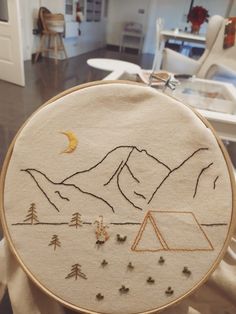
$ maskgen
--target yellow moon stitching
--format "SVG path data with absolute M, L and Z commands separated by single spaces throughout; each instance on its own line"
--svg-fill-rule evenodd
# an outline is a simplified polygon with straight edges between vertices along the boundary
M 61 132 L 63 135 L 64 133 L 65 137 L 66 135 L 69 141 L 69 144 L 67 148 L 63 151 L 61 152 L 64 153 L 71 153 L 77 148 L 78 142 L 78 141 L 75 134 L 73 132 L 69 131 L 65 132 Z

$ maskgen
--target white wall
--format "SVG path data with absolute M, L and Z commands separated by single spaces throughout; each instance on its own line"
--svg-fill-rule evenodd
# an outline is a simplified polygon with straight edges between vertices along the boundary
M 24 53 L 24 60 L 30 60 L 32 53 L 35 53 L 38 48 L 39 44 L 39 35 L 33 35 L 32 30 L 37 27 L 37 22 L 38 10 L 40 6 L 44 6 L 48 8 L 51 12 L 56 13 L 65 13 L 64 6 L 65 0 L 20 0 L 22 20 L 23 45 Z M 75 31 L 75 36 L 72 38 L 65 38 L 64 41 L 67 51 L 68 57 L 72 57 L 104 46 L 106 43 L 106 20 L 103 16 L 103 7 L 102 10 L 102 18 L 100 22 L 89 22 L 83 21 L 80 28 L 82 33 L 79 37 L 77 31 L 78 27 L 78 23 L 74 23 Z M 75 16 L 66 16 L 66 21 L 75 21 Z M 60 57 L 65 57 L 62 53 Z
M 231 1 L 232 0 L 195 0 L 194 3 L 194 5 L 199 5 L 204 7 L 207 9 L 208 9 L 210 16 L 216 15 L 220 15 L 224 17 L 227 15 L 228 7 Z M 202 31 L 205 32 L 207 27 L 207 24 L 205 23 L 202 28 Z
M 232 8 L 230 12 L 230 15 L 228 15 L 232 17 L 236 16 L 236 0 L 234 0 L 233 3 Z
M 154 53 L 155 49 L 155 22 L 158 17 L 163 17 L 165 21 L 164 28 L 171 28 L 182 27 L 184 19 L 186 20 L 186 14 L 188 10 L 190 4 L 189 0 L 118 0 L 110 0 L 107 31 L 107 43 L 114 45 L 119 45 L 121 36 L 122 25 L 128 21 L 140 22 L 143 24 L 145 33 L 145 40 L 143 50 L 143 52 L 148 53 Z M 145 9 L 145 14 L 141 16 L 138 12 L 138 8 Z
M 142 23 L 146 30 L 147 15 L 149 10 L 150 0 L 110 0 L 109 3 L 108 15 L 107 28 L 107 43 L 113 45 L 119 45 L 121 37 L 121 33 L 123 26 L 125 22 L 137 22 Z M 145 9 L 145 14 L 140 14 L 137 9 Z
M 226 13 L 228 9 L 229 3 L 230 5 L 231 0 L 194 0 L 194 6 L 197 5 L 199 5 L 204 7 L 207 9 L 208 9 L 210 16 L 217 14 L 225 17 Z
M 65 0 L 38 0 L 39 4 L 39 7 L 43 6 L 44 7 L 48 8 L 51 12 L 56 13 L 64 13 L 64 6 Z
M 186 15 L 188 12 L 190 0 L 110 0 L 109 2 L 108 19 L 102 18 L 101 22 L 88 22 L 84 21 L 81 25 L 82 35 L 65 39 L 66 48 L 69 56 L 70 57 L 104 46 L 105 44 L 120 45 L 120 36 L 123 24 L 128 21 L 133 21 L 142 23 L 145 31 L 145 38 L 143 52 L 148 53 L 155 53 L 155 24 L 156 18 L 163 17 L 165 21 L 164 28 L 169 29 L 178 27 L 183 29 L 186 25 Z M 65 0 L 20 0 L 22 16 L 22 20 L 24 56 L 25 60 L 31 58 L 31 54 L 35 52 L 38 46 L 39 36 L 33 35 L 31 30 L 35 27 L 38 10 L 40 6 L 45 6 L 55 13 L 64 13 L 64 4 Z M 210 15 L 219 14 L 224 16 L 227 11 L 227 8 L 231 0 L 195 0 L 194 5 L 201 5 L 205 7 L 209 10 Z M 234 0 L 231 15 L 236 15 L 236 0 Z M 205 32 L 207 25 L 205 22 L 200 31 Z M 144 9 L 145 13 L 141 15 L 137 10 Z M 66 19 L 68 22 L 68 15 Z
M 66 16 L 66 22 L 72 22 L 72 28 L 74 25 L 76 36 L 71 38 L 65 38 L 64 42 L 65 44 L 68 56 L 71 57 L 106 46 L 106 19 L 103 14 L 104 12 L 104 0 L 102 6 L 101 20 L 98 22 L 87 22 L 85 15 L 84 20 L 80 25 L 81 34 L 82 35 L 78 36 L 78 32 L 79 24 L 75 22 L 75 16 Z M 49 1 L 55 1 L 51 0 Z M 86 10 L 86 5 L 85 8 Z
M 151 0 L 148 22 L 148 28 L 146 33 L 144 45 L 143 50 L 144 53 L 155 53 L 155 46 L 156 30 L 155 26 L 157 17 L 160 17 L 164 19 L 164 29 L 171 29 L 177 27 L 183 29 L 186 25 L 186 15 L 188 11 L 189 7 L 189 0 L 178 0 L 178 2 L 174 0 Z
M 28 0 L 20 0 L 19 3 L 20 3 L 21 23 L 22 27 L 23 43 L 23 52 L 24 60 L 32 59 L 31 58 L 31 54 L 36 51 L 37 48 L 39 43 L 39 38 L 32 33 L 33 29 L 36 28 L 39 5 L 39 1 L 37 0 L 32 1 Z
M 143 23 L 146 32 L 143 50 L 144 53 L 155 53 L 155 22 L 158 17 L 164 18 L 164 28 L 169 29 L 178 27 L 183 29 L 187 26 L 186 19 L 191 0 L 116 0 L 110 0 L 108 24 L 107 27 L 107 44 L 119 45 L 120 41 L 120 36 L 123 23 L 127 21 L 135 21 Z M 213 15 L 217 14 L 225 16 L 229 4 L 231 0 L 195 0 L 193 5 L 201 5 L 209 10 L 209 14 Z M 144 8 L 146 13 L 145 15 L 138 14 L 138 8 Z M 206 31 L 207 23 L 204 23 L 201 29 L 202 33 Z
M 66 38 L 64 41 L 66 48 L 68 56 L 71 57 L 82 54 L 105 46 L 106 44 L 106 23 L 105 21 L 97 22 L 89 22 L 83 21 L 81 24 L 80 28 L 81 32 L 81 35 L 73 38 Z

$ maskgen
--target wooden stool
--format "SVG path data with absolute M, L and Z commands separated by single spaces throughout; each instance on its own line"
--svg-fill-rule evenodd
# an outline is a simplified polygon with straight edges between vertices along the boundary
M 36 54 L 34 60 L 36 63 L 40 54 L 41 53 L 53 51 L 54 52 L 55 60 L 56 64 L 58 61 L 58 52 L 63 51 L 67 59 L 67 55 L 65 47 L 63 41 L 62 36 L 64 32 L 64 27 L 65 23 L 63 14 L 53 14 L 49 12 L 46 8 L 40 8 L 39 14 L 39 18 L 42 26 L 42 30 L 39 49 Z

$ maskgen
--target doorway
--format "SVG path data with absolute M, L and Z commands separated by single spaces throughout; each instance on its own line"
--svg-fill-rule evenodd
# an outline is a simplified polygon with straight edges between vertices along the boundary
M 20 20 L 19 0 L 0 0 L 0 48 L 1 46 L 0 55 L 0 79 L 22 86 L 25 86 L 24 67 L 23 60 L 21 31 Z

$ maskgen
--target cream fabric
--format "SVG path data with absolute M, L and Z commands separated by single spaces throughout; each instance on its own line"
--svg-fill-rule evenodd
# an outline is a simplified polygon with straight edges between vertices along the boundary
M 38 288 L 30 281 L 22 269 L 16 261 L 14 257 L 10 251 L 4 239 L 0 243 L 0 265 L 5 269 L 1 269 L 0 274 L 0 289 L 1 297 L 2 299 L 4 290 L 7 286 L 11 302 L 12 309 L 14 314 L 63 314 L 64 312 L 62 306 L 47 296 Z
M 196 292 L 176 306 L 171 307 L 161 313 L 165 314 L 220 314 L 224 313 L 231 314 L 236 314 L 236 238 L 233 238 L 227 252 L 223 260 L 208 281 L 199 289 Z M 60 314 L 64 313 L 63 307 L 46 295 L 29 280 L 9 250 L 8 246 L 3 239 L 0 243 L 0 291 L 1 295 L 0 302 L 7 284 L 14 314 Z
M 40 282 L 56 295 L 80 307 L 104 313 L 135 313 L 159 307 L 179 298 L 191 289 L 208 273 L 224 246 L 232 214 L 232 192 L 226 162 L 212 132 L 191 110 L 180 103 L 148 87 L 118 83 L 90 87 L 66 95 L 39 111 L 26 125 L 16 141 L 6 177 L 4 192 L 4 205 L 7 225 L 14 245 L 22 261 Z M 28 280 L 6 250 L 8 287 L 13 304 L 17 304 L 20 290 L 15 283 L 19 281 L 27 287 L 24 291 L 26 299 L 34 299 L 34 289 L 30 288 Z M 109 240 L 101 247 L 96 247 L 95 227 L 94 222 L 100 215 L 104 215 L 104 224 L 109 224 Z M 71 130 L 79 141 L 78 148 L 70 155 L 60 153 L 68 146 L 66 138 L 59 132 Z M 80 263 L 87 280 L 67 280 L 66 277 L 75 263 Z M 36 202 L 37 224 L 23 224 L 31 202 Z M 146 217 L 151 212 L 152 227 L 142 232 L 144 242 L 134 240 Z M 77 230 L 69 225 L 72 215 L 77 209 L 80 213 L 85 224 Z M 58 234 L 62 244 L 55 252 L 48 244 L 53 234 Z M 118 294 L 121 284 L 129 285 L 130 292 L 125 299 Z M 192 276 L 183 279 L 182 269 L 185 264 L 192 270 Z M 146 280 L 149 275 L 156 275 L 157 285 L 148 286 Z M 208 169 L 196 191 L 196 180 L 203 169 Z M 127 236 L 127 241 L 121 245 L 115 240 L 118 233 Z M 165 291 L 172 284 L 175 290 L 173 298 L 166 296 Z M 163 253 L 167 261 L 162 270 L 157 258 Z M 95 295 L 100 291 L 106 296 L 104 302 L 97 302 Z M 136 265 L 137 271 L 127 272 L 127 264 L 131 261 Z M 166 182 L 160 186 L 156 195 L 147 202 L 156 188 L 165 177 Z M 158 244 L 167 250 L 153 253 L 151 249 Z M 112 266 L 103 269 L 100 264 L 105 257 Z M 117 172 L 124 160 L 130 161 L 128 167 Z M 107 189 L 107 184 L 119 172 L 119 176 Z M 143 198 L 138 197 L 134 192 L 138 191 Z M 91 193 L 101 198 L 91 198 Z M 161 234 L 156 232 L 158 223 Z M 134 180 L 134 173 L 140 180 Z M 143 252 L 137 252 L 141 245 Z M 102 196 L 107 203 L 101 202 Z M 15 311 L 21 311 L 17 305 Z

